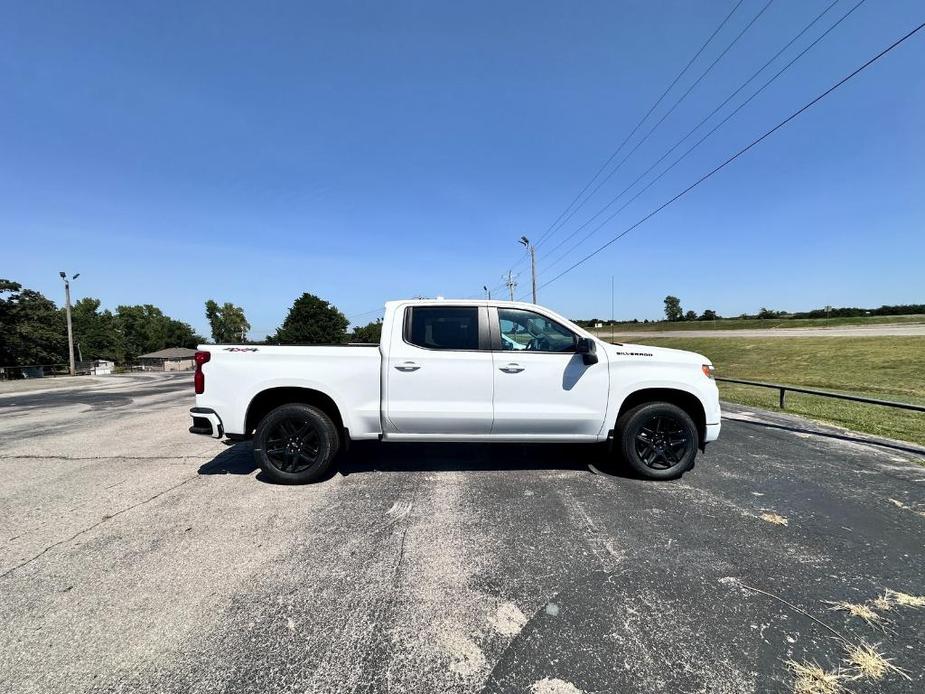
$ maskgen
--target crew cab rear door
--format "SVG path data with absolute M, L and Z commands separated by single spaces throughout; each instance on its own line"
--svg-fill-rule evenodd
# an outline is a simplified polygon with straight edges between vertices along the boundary
M 581 355 L 575 352 L 578 336 L 566 327 L 539 313 L 525 309 L 500 307 L 489 309 L 494 368 L 494 420 L 492 434 L 499 436 L 561 437 L 578 439 L 598 436 L 602 430 L 609 395 L 609 368 L 603 357 L 599 363 L 586 365 Z
M 386 431 L 397 434 L 422 435 L 486 435 L 490 433 L 492 422 L 493 361 L 488 338 L 487 308 L 476 306 L 438 304 L 405 307 L 402 334 L 392 334 L 385 366 L 387 393 L 385 398 Z

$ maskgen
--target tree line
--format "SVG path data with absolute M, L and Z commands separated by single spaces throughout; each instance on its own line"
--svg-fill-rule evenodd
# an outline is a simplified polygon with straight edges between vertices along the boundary
M 120 362 L 132 361 L 140 355 L 172 346 L 194 347 L 203 340 L 189 324 L 169 317 L 159 308 L 150 304 L 117 306 L 115 312 L 100 309 L 101 300 L 86 296 L 72 305 L 72 318 L 76 356 L 85 360 L 104 359 Z M 65 311 L 38 291 L 26 288 L 12 280 L 0 279 L 0 366 L 48 365 L 68 362 L 68 344 Z
M 925 304 L 905 304 L 903 305 L 884 305 L 877 308 L 837 307 L 829 307 L 800 312 L 786 312 L 763 307 L 753 314 L 743 313 L 737 316 L 727 317 L 733 319 L 784 319 L 853 317 L 925 314 Z M 670 322 L 689 321 L 710 321 L 722 318 L 715 309 L 704 309 L 699 315 L 696 311 L 683 309 L 679 298 L 669 294 L 664 300 L 664 308 L 665 320 Z M 595 318 L 579 319 L 574 322 L 583 327 L 592 327 L 598 324 L 607 325 L 624 322 L 641 323 L 650 323 L 648 319 L 643 320 L 619 321 Z
M 86 296 L 74 303 L 71 310 L 76 360 L 106 359 L 119 363 L 132 363 L 141 355 L 171 347 L 193 348 L 207 341 L 188 324 L 170 317 L 158 307 L 151 304 L 117 306 L 115 310 L 101 310 L 101 300 Z M 12 280 L 0 279 L 0 367 L 62 364 L 68 361 L 68 346 L 65 309 L 38 291 L 26 288 Z M 266 344 L 336 344 L 348 342 L 379 342 L 382 321 L 375 321 L 348 332 L 349 320 L 334 305 L 314 295 L 305 293 L 294 301 L 282 325 L 262 342 Z M 217 344 L 242 343 L 249 342 L 248 333 L 251 328 L 241 307 L 208 299 L 205 303 L 205 316 L 210 328 L 212 341 Z
M 299 344 L 342 344 L 348 342 L 379 343 L 381 334 L 381 319 L 356 328 L 348 334 L 349 319 L 331 303 L 313 294 L 304 293 L 292 303 L 285 319 L 275 332 L 259 343 L 276 345 Z M 243 309 L 227 302 L 221 307 L 211 299 L 206 302 L 206 315 L 210 325 L 213 342 L 217 344 L 240 343 L 249 342 L 247 334 L 250 328 Z
M 842 317 L 854 317 L 925 314 L 925 304 L 907 304 L 903 305 L 883 305 L 877 308 L 841 307 L 825 307 L 802 312 L 790 312 L 771 309 L 762 306 L 756 314 L 743 313 L 735 317 L 739 319 L 796 319 Z M 712 320 L 721 317 L 713 309 L 707 309 L 698 315 L 695 311 L 683 311 L 680 300 L 674 296 L 670 295 L 664 298 L 664 310 L 667 321 Z

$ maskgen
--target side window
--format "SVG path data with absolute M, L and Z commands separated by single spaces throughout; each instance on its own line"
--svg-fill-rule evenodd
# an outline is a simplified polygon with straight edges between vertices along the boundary
M 475 350 L 479 348 L 478 307 L 458 307 L 416 306 L 411 309 L 411 319 L 410 328 L 405 337 L 411 344 L 430 349 L 455 350 Z
M 542 315 L 527 310 L 498 308 L 501 343 L 502 350 L 521 351 L 564 352 L 575 352 L 578 337 L 571 331 Z

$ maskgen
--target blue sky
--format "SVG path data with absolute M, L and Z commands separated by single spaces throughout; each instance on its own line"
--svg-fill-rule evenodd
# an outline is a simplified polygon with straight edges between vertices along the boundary
M 418 295 L 477 296 L 523 255 L 518 236 L 540 237 L 735 4 L 732 0 L 649 2 L 632 2 L 4 3 L 0 45 L 0 274 L 63 300 L 58 271 L 81 272 L 74 293 L 99 297 L 105 306 L 151 302 L 206 333 L 202 302 L 209 298 L 243 305 L 257 336 L 274 329 L 303 290 L 320 295 L 363 323 L 384 300 Z M 925 302 L 925 38 L 924 31 L 698 189 L 578 269 L 540 291 L 540 302 L 574 317 L 609 316 L 611 275 L 615 276 L 617 318 L 658 317 L 665 294 L 679 295 L 684 307 L 733 315 L 765 306 L 795 310 L 823 306 Z M 626 227 L 925 19 L 919 1 L 869 0 L 699 148 L 569 257 L 578 259 Z M 824 8 L 829 1 L 777 0 L 565 229 L 537 248 L 540 285 L 557 273 L 549 249 L 636 177 Z M 767 2 L 746 0 L 655 114 L 654 122 Z M 842 0 L 765 73 L 772 74 L 855 3 Z M 529 286 L 526 263 L 519 263 L 520 296 Z M 764 75 L 732 102 L 733 106 L 764 81 Z

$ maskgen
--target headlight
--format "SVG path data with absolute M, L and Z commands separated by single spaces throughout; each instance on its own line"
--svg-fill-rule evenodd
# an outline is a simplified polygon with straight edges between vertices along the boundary
M 713 366 L 709 364 L 702 364 L 702 370 L 705 376 L 711 379 L 714 379 L 714 374 L 715 370 Z

